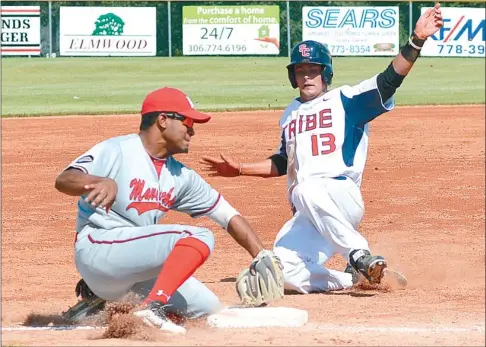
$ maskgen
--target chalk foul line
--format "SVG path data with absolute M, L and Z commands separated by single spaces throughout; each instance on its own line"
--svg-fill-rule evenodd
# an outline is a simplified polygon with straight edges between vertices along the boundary
M 71 326 L 65 325 L 67 326 L 11 326 L 3 327 L 2 325 L 2 332 L 7 331 L 57 331 L 78 330 L 93 330 L 104 329 L 104 327 L 96 326 Z
M 443 333 L 447 332 L 456 333 L 473 333 L 471 332 L 485 333 L 485 324 L 478 324 L 462 327 L 440 326 L 419 327 L 403 326 L 377 326 L 355 325 L 345 325 L 323 324 L 315 323 L 317 324 L 308 324 L 308 326 L 312 325 L 317 330 L 337 331 L 346 332 L 353 332 L 357 333 L 364 332 L 398 333 Z
M 485 334 L 485 324 L 478 324 L 462 327 L 440 326 L 420 327 L 398 326 L 376 326 L 354 325 L 341 325 L 329 324 L 309 323 L 299 328 L 323 331 L 346 332 L 356 333 L 365 332 L 396 333 L 471 333 L 475 332 Z M 2 332 L 15 331 L 60 331 L 83 330 L 99 330 L 104 329 L 107 327 L 97 326 L 6 326 L 2 327 Z

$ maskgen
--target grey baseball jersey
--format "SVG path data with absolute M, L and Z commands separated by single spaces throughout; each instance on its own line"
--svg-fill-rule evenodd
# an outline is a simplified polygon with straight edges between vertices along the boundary
M 106 140 L 96 145 L 71 163 L 68 167 L 78 169 L 90 175 L 112 178 L 117 184 L 118 191 L 113 207 L 108 213 L 103 208 L 94 208 L 84 201 L 85 196 L 81 196 L 78 203 L 76 255 L 76 267 L 94 293 L 107 300 L 115 300 L 144 283 L 152 283 L 175 244 L 180 238 L 193 237 L 205 242 L 212 252 L 214 245 L 214 238 L 210 230 L 193 226 L 158 224 L 159 220 L 165 216 L 170 209 L 186 213 L 194 217 L 207 216 L 225 228 L 232 217 L 238 214 L 215 189 L 210 186 L 201 176 L 172 157 L 162 160 L 151 157 L 146 151 L 139 136 L 135 133 Z M 189 278 L 169 302 L 169 309 L 191 316 L 197 316 L 210 313 L 220 308 L 221 304 L 216 296 L 199 281 Z

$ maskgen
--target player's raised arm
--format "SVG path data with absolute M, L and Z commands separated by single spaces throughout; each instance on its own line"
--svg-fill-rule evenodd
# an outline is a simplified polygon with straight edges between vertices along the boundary
M 443 20 L 439 2 L 434 7 L 429 9 L 421 15 L 417 22 L 413 33 L 398 55 L 393 60 L 386 70 L 377 77 L 377 85 L 383 100 L 388 100 L 394 94 L 396 90 L 401 84 L 404 78 L 409 72 L 417 59 L 424 44 L 427 38 L 437 32 L 443 25 Z
M 419 19 L 416 24 L 414 32 L 407 43 L 402 48 L 400 52 L 392 61 L 384 71 L 368 79 L 364 80 L 352 87 L 347 86 L 341 89 L 342 102 L 346 115 L 348 121 L 352 122 L 356 126 L 360 127 L 374 119 L 380 115 L 393 109 L 395 105 L 393 96 L 414 64 L 427 37 L 433 35 L 443 24 L 440 4 L 436 4 L 434 7 L 426 11 Z

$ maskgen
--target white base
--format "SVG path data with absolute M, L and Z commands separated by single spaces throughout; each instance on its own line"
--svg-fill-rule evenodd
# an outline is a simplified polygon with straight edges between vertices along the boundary
M 207 323 L 210 327 L 219 328 L 247 328 L 270 327 L 300 327 L 307 323 L 308 319 L 308 311 L 293 308 L 283 307 L 263 307 L 253 308 L 227 307 L 221 311 L 207 317 Z

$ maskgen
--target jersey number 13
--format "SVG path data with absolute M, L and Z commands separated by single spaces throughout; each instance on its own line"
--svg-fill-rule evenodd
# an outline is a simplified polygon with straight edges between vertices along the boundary
M 315 134 L 311 135 L 312 153 L 313 156 L 322 155 L 326 155 L 331 153 L 335 151 L 336 147 L 335 142 L 335 136 L 330 133 L 324 133 L 319 135 Z

